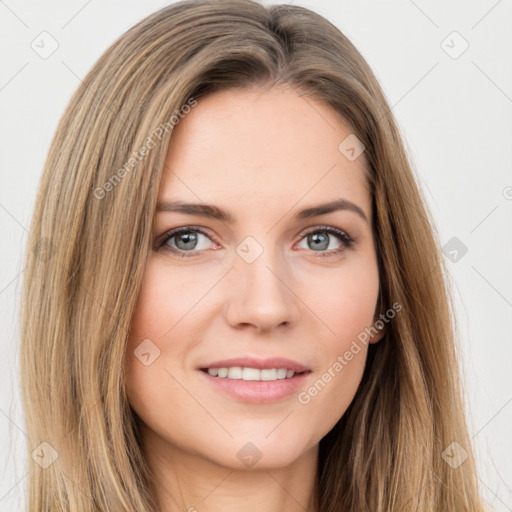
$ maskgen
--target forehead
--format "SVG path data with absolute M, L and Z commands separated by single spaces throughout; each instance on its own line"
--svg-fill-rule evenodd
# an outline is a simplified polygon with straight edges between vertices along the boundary
M 221 204 L 227 208 L 247 210 L 254 207 L 275 215 L 298 201 L 305 204 L 341 198 L 356 202 L 371 219 L 371 202 L 364 173 L 364 154 L 352 162 L 338 149 L 340 143 L 354 132 L 332 108 L 305 95 L 300 95 L 291 87 L 279 86 L 269 90 L 255 89 L 229 90 L 215 93 L 199 100 L 197 105 L 180 122 L 174 129 L 166 158 L 166 166 L 159 192 L 159 201 L 176 199 Z

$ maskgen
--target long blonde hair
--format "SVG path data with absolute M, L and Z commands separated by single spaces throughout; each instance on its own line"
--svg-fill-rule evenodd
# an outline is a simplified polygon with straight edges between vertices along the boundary
M 193 101 L 219 90 L 286 83 L 331 107 L 350 123 L 357 137 L 363 141 L 374 214 L 373 231 L 377 249 L 383 310 L 395 302 L 403 306 L 380 343 L 370 346 L 365 373 L 355 398 L 339 422 L 320 442 L 318 476 L 319 511 L 323 512 L 358 511 L 482 511 L 458 377 L 453 310 L 437 236 L 407 157 L 399 130 L 381 88 L 363 57 L 337 28 L 313 11 L 293 5 L 264 6 L 250 0 L 187 0 L 166 7 L 133 26 L 106 51 L 79 86 L 62 117 L 50 147 L 38 193 L 29 236 L 21 311 L 21 370 L 29 455 L 37 448 L 48 462 L 46 468 L 29 456 L 29 511 L 157 511 L 149 484 L 151 476 L 142 454 L 138 428 L 124 391 L 124 357 L 129 328 L 151 245 L 151 227 L 165 158 L 173 127 Z M 468 458 L 456 468 L 446 462 L 443 453 L 452 444 Z

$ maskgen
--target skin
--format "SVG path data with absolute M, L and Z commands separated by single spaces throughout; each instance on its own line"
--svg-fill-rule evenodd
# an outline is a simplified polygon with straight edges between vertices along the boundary
M 223 91 L 204 98 L 174 129 L 159 193 L 159 202 L 174 200 L 212 204 L 229 211 L 236 221 L 231 224 L 217 219 L 175 212 L 157 212 L 153 224 L 154 240 L 182 225 L 201 227 L 208 235 L 198 234 L 197 246 L 178 236 L 151 251 L 132 323 L 126 360 L 126 389 L 130 403 L 141 420 L 144 453 L 155 476 L 152 484 L 162 512 L 188 511 L 316 511 L 315 481 L 319 442 L 347 410 L 361 381 L 367 354 L 366 344 L 308 404 L 301 404 L 296 393 L 272 403 L 251 404 L 226 396 L 207 383 L 197 368 L 202 364 L 221 359 L 250 355 L 258 357 L 282 356 L 300 362 L 312 370 L 302 390 L 311 387 L 377 316 L 379 277 L 372 227 L 371 199 L 364 175 L 364 155 L 350 162 L 337 147 L 353 131 L 333 109 L 284 85 L 271 88 Z M 367 221 L 352 211 L 342 210 L 298 221 L 292 218 L 298 210 L 343 197 L 363 209 Z M 354 246 L 324 259 L 320 256 L 344 246 L 333 234 L 320 249 L 302 233 L 307 229 L 322 234 L 321 226 L 333 226 L 356 238 Z M 249 264 L 235 250 L 247 236 L 254 237 L 264 252 Z M 161 351 L 158 357 L 146 367 L 133 353 L 145 338 Z M 236 455 L 249 442 L 256 446 L 262 458 L 250 469 Z M 194 255 L 185 259 L 164 248 L 171 247 Z M 369 342 L 376 343 L 382 336 L 381 332 Z

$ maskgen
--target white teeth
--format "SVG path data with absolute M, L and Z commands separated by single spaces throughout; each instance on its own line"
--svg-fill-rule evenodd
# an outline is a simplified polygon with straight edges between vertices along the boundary
M 287 375 L 287 370 L 282 368 L 277 370 L 277 379 L 285 379 Z
M 262 369 L 260 372 L 260 380 L 265 381 L 270 381 L 277 380 L 277 370 L 275 369 Z
M 261 372 L 259 369 L 251 368 L 243 368 L 242 373 L 242 380 L 251 381 L 257 380 L 261 380 L 260 377 Z
M 230 379 L 242 379 L 242 376 L 243 372 L 241 367 L 233 367 L 229 368 L 227 377 Z
M 271 381 L 280 380 L 293 377 L 296 373 L 292 370 L 288 370 L 284 368 L 264 369 L 259 369 L 247 367 L 231 367 L 229 368 L 208 368 L 208 374 L 215 377 L 251 381 Z

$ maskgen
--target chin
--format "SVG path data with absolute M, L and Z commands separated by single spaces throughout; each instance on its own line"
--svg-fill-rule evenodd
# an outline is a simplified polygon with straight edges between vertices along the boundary
M 304 437 L 289 435 L 289 432 L 284 432 L 279 436 L 272 433 L 267 439 L 265 434 L 252 435 L 248 432 L 242 436 L 236 436 L 225 443 L 212 441 L 213 449 L 202 455 L 216 464 L 234 470 L 247 469 L 248 471 L 277 469 L 290 466 L 316 446 L 317 443 L 308 443 Z

